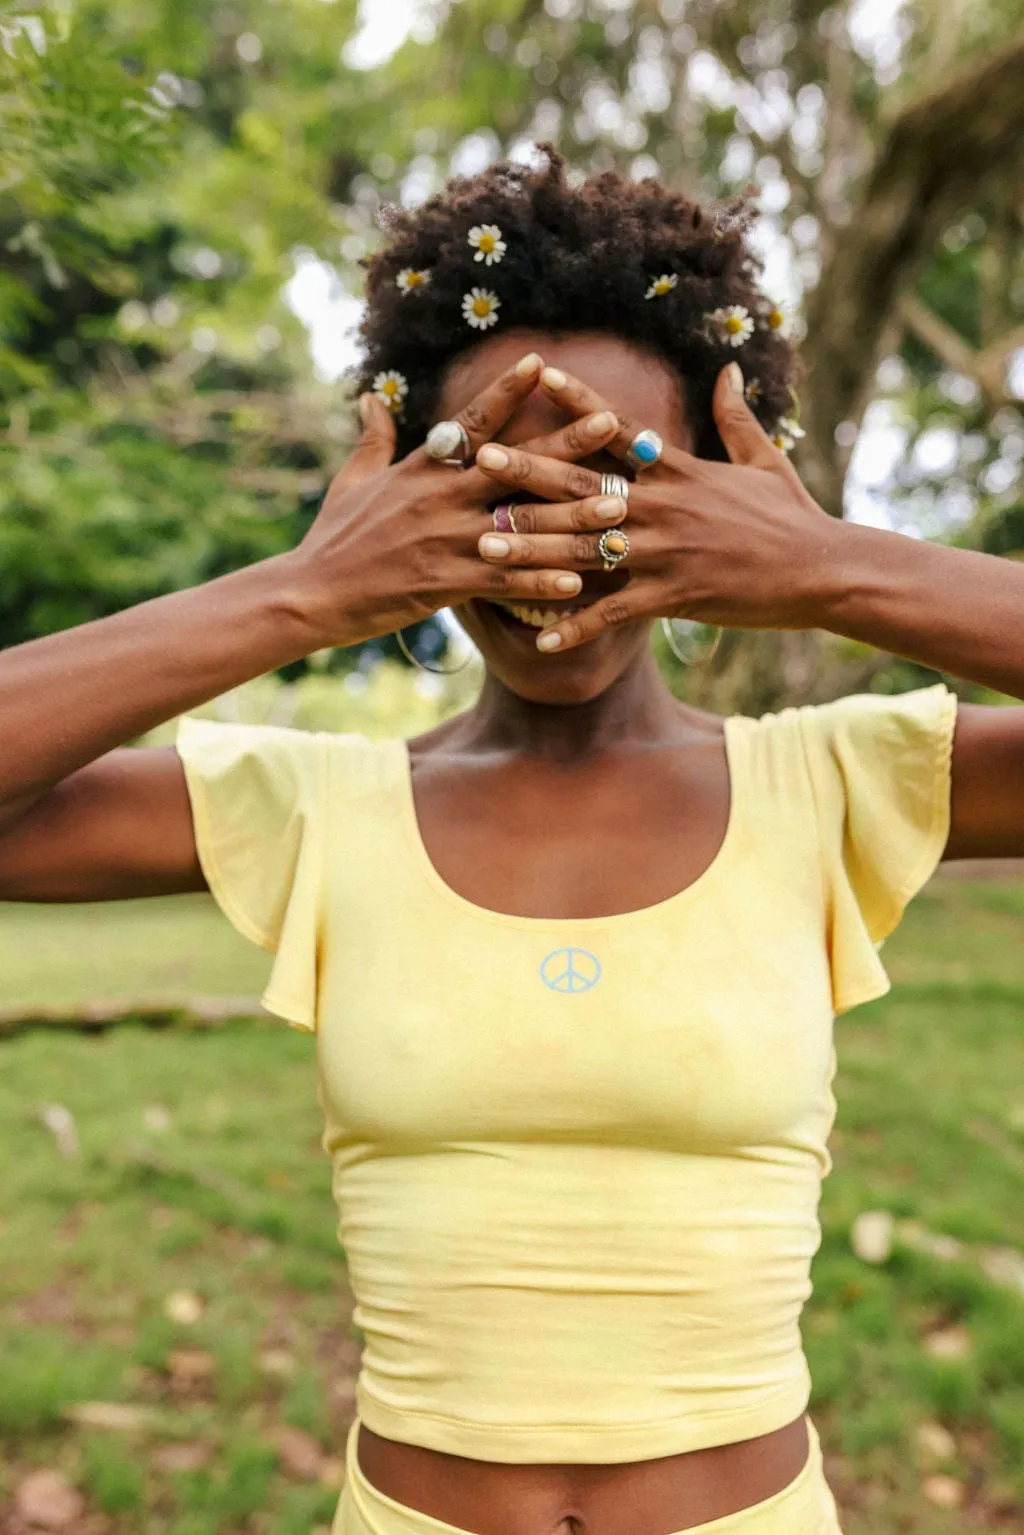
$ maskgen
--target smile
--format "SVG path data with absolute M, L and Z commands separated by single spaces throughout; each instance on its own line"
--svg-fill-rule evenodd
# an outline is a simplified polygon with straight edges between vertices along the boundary
M 537 629 L 545 628 L 579 611 L 589 604 L 582 604 L 557 610 L 533 608 L 510 602 L 488 602 L 488 606 L 509 614 L 521 624 Z

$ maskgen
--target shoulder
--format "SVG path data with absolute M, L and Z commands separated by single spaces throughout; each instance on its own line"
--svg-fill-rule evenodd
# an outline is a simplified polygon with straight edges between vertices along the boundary
M 270 724 L 253 724 L 185 716 L 178 721 L 175 746 L 189 776 L 244 785 L 273 785 L 282 793 L 323 788 L 329 775 L 342 775 L 351 780 L 375 777 L 403 744 L 400 740 L 376 740 L 356 732 L 333 732 Z
M 860 692 L 841 696 L 824 702 L 790 705 L 755 716 L 743 716 L 749 725 L 778 731 L 793 727 L 807 740 L 833 741 L 839 737 L 870 739 L 931 732 L 947 724 L 956 711 L 958 698 L 943 681 L 926 686 L 894 694 Z

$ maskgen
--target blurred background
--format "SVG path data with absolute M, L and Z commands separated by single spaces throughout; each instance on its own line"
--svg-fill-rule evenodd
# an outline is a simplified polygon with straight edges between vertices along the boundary
M 711 199 L 756 186 L 766 287 L 807 364 L 796 468 L 831 514 L 1002 556 L 1024 559 L 1024 109 L 1024 5 L 1015 0 L 409 0 L 0 0 L 0 645 L 13 645 L 206 580 L 297 544 L 356 435 L 350 387 L 364 256 L 376 247 L 381 203 L 417 204 L 457 173 L 554 139 L 582 175 L 613 165 Z M 7 1175 L 0 1193 L 0 1533 L 247 1535 L 326 1532 L 337 1495 L 359 1346 L 319 1141 L 313 1044 L 259 1012 L 267 957 L 244 943 L 205 896 L 76 907 L 0 906 L 0 1132 Z M 839 1024 L 838 1116 L 805 1334 L 818 1424 L 847 1535 L 1024 1529 L 1024 876 L 1014 864 L 943 867 L 885 948 L 894 991 Z M 476 658 L 451 678 L 415 671 L 391 638 L 321 653 L 195 710 L 213 717 L 389 735 L 413 735 L 470 704 L 480 681 Z M 846 639 L 811 633 L 726 633 L 711 664 L 685 668 L 658 650 L 670 686 L 699 707 L 753 714 L 857 691 L 900 692 L 942 675 Z M 467 652 L 444 613 L 406 636 L 423 661 L 451 667 Z M 1001 705 L 1019 702 L 946 676 L 961 698 Z M 139 744 L 172 741 L 173 720 Z

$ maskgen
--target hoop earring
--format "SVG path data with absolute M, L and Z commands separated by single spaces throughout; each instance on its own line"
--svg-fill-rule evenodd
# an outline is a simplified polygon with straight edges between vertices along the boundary
M 703 654 L 692 653 L 688 656 L 681 653 L 677 646 L 675 632 L 672 625 L 677 622 L 686 622 L 691 624 L 691 638 L 694 628 L 701 627 L 696 621 L 684 620 L 674 620 L 663 616 L 661 620 L 662 629 L 669 649 L 680 663 L 687 666 L 707 663 L 714 655 L 720 642 L 723 631 L 721 626 L 716 626 L 718 631 L 711 647 Z
M 472 650 L 459 665 L 451 668 L 435 668 L 419 660 L 411 651 L 405 642 L 403 630 L 401 629 L 395 632 L 395 638 L 404 656 L 416 667 L 427 672 L 438 675 L 450 675 L 460 671 L 473 659 Z

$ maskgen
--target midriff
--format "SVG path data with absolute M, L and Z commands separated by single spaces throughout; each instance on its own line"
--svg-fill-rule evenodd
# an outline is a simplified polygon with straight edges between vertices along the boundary
M 794 1481 L 807 1462 L 810 1447 L 805 1413 L 783 1427 L 753 1439 L 644 1461 L 614 1464 L 512 1464 L 479 1461 L 381 1437 L 360 1423 L 357 1445 L 358 1462 L 369 1483 L 396 1502 L 475 1535 L 639 1535 L 670 1535 L 730 1515 L 774 1496 Z

